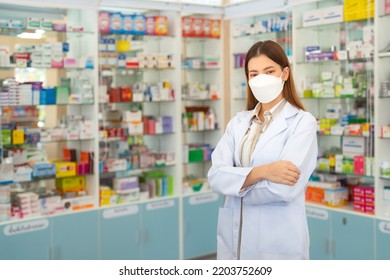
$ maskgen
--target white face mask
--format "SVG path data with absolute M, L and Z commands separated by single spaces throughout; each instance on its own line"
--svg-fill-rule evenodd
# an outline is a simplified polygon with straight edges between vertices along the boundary
M 259 102 L 264 103 L 268 103 L 272 101 L 277 98 L 283 89 L 284 83 L 281 78 L 283 71 L 280 77 L 276 77 L 272 75 L 260 74 L 249 80 L 249 85 L 255 97 Z

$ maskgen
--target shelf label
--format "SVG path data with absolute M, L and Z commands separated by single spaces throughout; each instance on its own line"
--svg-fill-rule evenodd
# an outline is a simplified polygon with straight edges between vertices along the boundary
M 136 214 L 139 212 L 139 208 L 138 205 L 128 205 L 130 206 L 126 206 L 109 209 L 103 211 L 103 218 L 105 219 L 118 218 L 116 217 L 128 216 Z
M 317 219 L 328 220 L 329 216 L 329 214 L 327 210 L 314 208 L 310 207 L 306 207 L 306 213 L 307 217 L 315 218 Z
M 383 221 L 379 223 L 379 227 L 380 231 L 386 234 L 390 234 L 390 224 L 389 222 L 385 222 Z
M 158 209 L 165 208 L 173 207 L 175 204 L 174 200 L 168 200 L 164 201 L 161 201 L 148 203 L 146 206 L 146 209 L 149 210 L 154 210 Z
M 215 193 L 207 193 L 209 194 L 204 194 L 190 197 L 189 202 L 190 205 L 195 205 L 207 203 L 215 201 L 217 201 L 219 196 Z
M 8 225 L 4 227 L 3 231 L 4 235 L 8 236 L 26 233 L 36 231 L 43 230 L 49 227 L 49 220 L 47 219 L 40 219 L 42 220 L 38 220 L 27 222 L 21 223 Z

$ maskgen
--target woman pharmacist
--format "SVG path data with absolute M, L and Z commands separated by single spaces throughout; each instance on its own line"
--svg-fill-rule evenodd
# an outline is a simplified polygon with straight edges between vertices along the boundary
M 309 236 L 305 210 L 305 190 L 308 180 L 316 165 L 317 156 L 316 119 L 309 113 L 305 111 L 296 91 L 289 61 L 282 48 L 274 41 L 262 41 L 254 44 L 246 54 L 245 71 L 248 86 L 246 111 L 241 112 L 231 119 L 224 134 L 217 145 L 212 155 L 212 165 L 208 174 L 209 182 L 213 190 L 226 196 L 224 207 L 220 208 L 218 220 L 217 259 L 309 259 Z

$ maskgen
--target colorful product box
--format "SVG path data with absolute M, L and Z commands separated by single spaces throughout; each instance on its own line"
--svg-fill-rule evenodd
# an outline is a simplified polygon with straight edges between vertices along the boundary
M 203 19 L 203 37 L 207 37 L 208 38 L 212 37 L 211 29 L 212 21 L 211 19 Z
M 24 130 L 12 130 L 12 143 L 15 145 L 19 145 L 24 143 Z
M 168 17 L 164 16 L 155 16 L 155 35 L 164 36 L 168 35 Z
M 32 166 L 33 170 L 32 176 L 35 178 L 43 177 L 47 177 L 54 176 L 56 173 L 56 166 L 55 164 L 45 163 L 39 163 L 41 164 L 36 164 Z
M 123 32 L 122 28 L 123 24 L 123 18 L 121 13 L 119 12 L 115 12 L 117 13 L 111 13 L 110 16 L 110 32 L 113 34 L 122 34 Z
M 221 34 L 221 20 L 217 19 L 213 19 L 212 21 L 211 19 L 211 37 L 214 38 L 220 38 Z
M 11 134 L 12 134 L 10 129 L 1 129 L 1 134 L 0 143 L 2 146 L 11 145 Z
M 324 199 L 325 205 L 332 207 L 338 207 L 343 206 L 348 204 L 348 189 L 346 188 L 340 188 L 336 189 L 326 189 L 325 191 L 325 195 Z
M 133 28 L 132 33 L 138 35 L 142 35 L 146 34 L 146 19 L 144 15 L 134 15 L 132 16 L 133 20 Z
M 203 32 L 203 19 L 201 18 L 194 18 L 193 21 L 193 36 L 196 37 L 203 37 L 204 33 Z
M 182 20 L 182 36 L 185 37 L 193 37 L 194 35 L 194 19 L 189 17 L 183 17 Z
M 365 157 L 363 156 L 354 156 L 354 173 L 360 175 L 364 175 L 365 173 L 365 164 L 364 166 L 365 161 Z
M 390 0 L 385 0 L 384 7 L 384 13 L 385 15 L 390 14 Z
M 99 32 L 103 34 L 109 34 L 110 32 L 110 12 L 104 11 L 100 11 L 99 14 L 99 18 L 98 23 L 99 27 Z
M 125 34 L 135 34 L 134 32 L 135 28 L 135 24 L 133 15 L 129 15 L 125 14 L 123 16 L 123 27 L 122 27 L 124 35 Z
M 127 170 L 127 160 L 125 159 L 109 159 L 105 161 L 105 165 L 107 169 L 108 172 L 112 172 L 121 171 Z
M 74 162 L 57 162 L 56 164 L 55 162 L 56 170 L 56 177 L 58 178 L 63 177 L 67 177 L 74 176 L 77 174 L 76 163 Z
M 113 186 L 115 190 L 123 190 L 138 189 L 139 187 L 139 178 L 136 176 L 132 177 L 122 178 L 114 178 L 113 182 Z
M 149 35 L 155 35 L 156 33 L 156 28 L 155 17 L 153 16 L 147 16 L 146 19 L 146 34 Z

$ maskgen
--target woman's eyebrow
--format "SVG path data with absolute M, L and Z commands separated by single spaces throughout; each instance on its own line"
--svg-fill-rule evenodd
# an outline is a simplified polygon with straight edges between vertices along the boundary
M 262 70 L 264 71 L 268 70 L 275 67 L 273 66 L 269 66 L 265 68 Z

